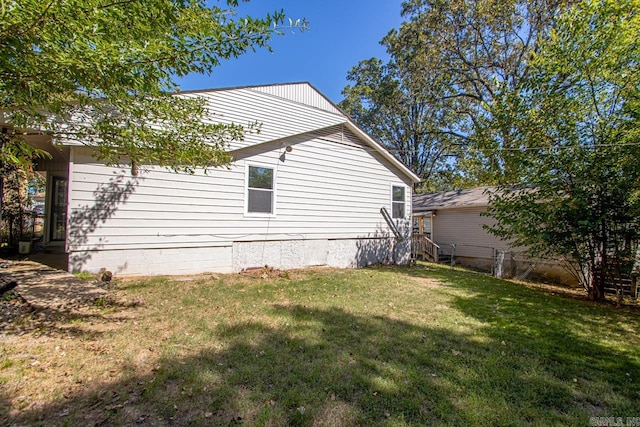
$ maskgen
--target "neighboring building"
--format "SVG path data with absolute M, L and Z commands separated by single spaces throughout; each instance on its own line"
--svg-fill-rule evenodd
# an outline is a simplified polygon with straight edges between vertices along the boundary
M 160 167 L 140 166 L 138 176 L 132 176 L 130 167 L 108 167 L 95 160 L 92 149 L 81 145 L 68 145 L 57 151 L 46 136 L 33 137 L 31 143 L 52 152 L 53 159 L 39 161 L 38 170 L 47 176 L 47 196 L 45 244 L 47 249 L 68 253 L 68 268 L 72 271 L 97 271 L 102 268 L 126 275 L 183 274 L 209 272 L 234 272 L 253 267 L 295 268 L 316 265 L 354 267 L 379 262 L 408 262 L 410 258 L 410 229 L 412 185 L 420 179 L 362 130 L 338 108 L 307 82 L 180 93 L 179 96 L 204 97 L 212 113 L 210 120 L 225 123 L 261 123 L 261 131 L 231 144 L 230 151 L 235 160 L 229 167 L 191 175 L 176 173 Z M 380 211 L 384 207 L 403 234 L 401 239 L 395 239 Z
M 491 187 L 478 188 L 425 194 L 417 194 L 413 196 L 413 226 L 414 234 L 423 234 L 440 247 L 439 259 L 449 261 L 452 254 L 455 263 L 495 273 L 500 268 L 503 276 L 520 278 L 535 277 L 562 283 L 575 284 L 576 280 L 555 260 L 528 259 L 522 255 L 523 248 L 512 247 L 509 242 L 501 240 L 483 227 L 487 225 L 495 225 L 495 219 L 482 215 L 488 207 Z

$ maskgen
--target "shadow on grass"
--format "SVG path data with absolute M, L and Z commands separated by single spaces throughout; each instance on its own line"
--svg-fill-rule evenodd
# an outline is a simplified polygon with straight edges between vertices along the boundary
M 640 310 L 634 305 L 619 308 L 610 303 L 597 303 L 578 298 L 572 293 L 554 292 L 552 287 L 539 288 L 497 279 L 481 274 L 432 265 L 423 265 L 418 268 L 407 268 L 402 271 L 409 276 L 434 278 L 440 280 L 449 294 L 451 306 L 466 316 L 482 323 L 480 332 L 493 342 L 501 344 L 519 369 L 529 364 L 539 365 L 537 378 L 530 378 L 529 389 L 543 389 L 549 387 L 549 382 L 562 385 L 562 391 L 552 402 L 563 412 L 585 412 L 592 416 L 612 415 L 612 407 L 617 409 L 616 415 L 636 416 L 638 410 L 633 403 L 640 400 L 640 356 L 637 351 L 640 341 L 637 333 L 640 329 Z
M 574 315 L 577 323 L 589 316 L 589 309 L 571 305 L 569 314 L 565 305 L 549 300 L 540 314 L 543 296 L 479 276 L 478 282 L 463 273 L 441 273 L 442 292 L 450 295 L 450 302 L 471 321 L 481 323 L 474 328 L 414 324 L 387 316 L 362 316 L 342 309 L 280 304 L 270 306 L 272 323 L 210 324 L 210 332 L 224 343 L 220 348 L 210 348 L 193 354 L 165 356 L 155 367 L 144 370 L 134 366 L 123 366 L 121 371 L 135 373 L 115 383 L 92 384 L 86 389 L 46 405 L 25 410 L 6 421 L 20 423 L 43 421 L 48 424 L 228 425 L 238 423 L 253 425 L 435 425 L 517 425 L 588 425 L 590 415 L 632 415 L 638 396 L 638 360 L 634 356 L 589 339 L 562 316 Z M 419 269 L 399 269 L 402 274 L 418 277 L 425 273 Z
M 2 333 L 6 336 L 23 335 L 31 332 L 37 337 L 43 336 L 52 338 L 65 337 L 87 340 L 99 340 L 105 332 L 90 329 L 86 327 L 86 323 L 114 323 L 128 320 L 128 318 L 112 314 L 128 308 L 135 308 L 143 303 L 139 301 L 119 301 L 107 295 L 92 301 L 76 302 L 63 307 L 33 307 L 23 300 L 15 308 L 2 327 Z

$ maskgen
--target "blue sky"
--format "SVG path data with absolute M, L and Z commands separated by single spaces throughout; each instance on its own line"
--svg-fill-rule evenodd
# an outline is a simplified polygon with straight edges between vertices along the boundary
M 178 80 L 182 90 L 191 90 L 250 85 L 306 81 L 311 83 L 336 104 L 342 100 L 341 91 L 347 83 L 346 73 L 361 60 L 375 57 L 386 58 L 386 52 L 379 42 L 392 28 L 397 28 L 402 21 L 400 16 L 401 0 L 253 0 L 248 3 L 241 4 L 237 11 L 239 16 L 249 15 L 257 17 L 282 8 L 291 19 L 306 18 L 311 29 L 302 33 L 286 31 L 284 36 L 276 36 L 271 45 L 273 49 L 272 54 L 265 49 L 249 53 L 237 59 L 224 62 L 210 76 L 194 75 Z

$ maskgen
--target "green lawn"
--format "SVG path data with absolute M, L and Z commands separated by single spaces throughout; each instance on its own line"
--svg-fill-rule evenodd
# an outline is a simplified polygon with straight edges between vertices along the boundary
M 638 307 L 618 308 L 590 303 L 546 287 L 516 284 L 465 271 L 421 263 L 415 268 L 385 268 L 354 270 L 319 269 L 289 272 L 270 277 L 226 275 L 211 279 L 175 282 L 165 278 L 120 283 L 114 294 L 119 303 L 106 301 L 87 312 L 58 313 L 40 324 L 38 319 L 21 318 L 0 339 L 0 415 L 0 423 L 86 424 L 199 425 L 515 425 L 589 425 L 590 417 L 640 417 L 640 384 L 640 321 Z

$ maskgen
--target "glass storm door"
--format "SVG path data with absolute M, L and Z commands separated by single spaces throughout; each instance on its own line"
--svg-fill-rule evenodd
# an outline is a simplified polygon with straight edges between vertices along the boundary
M 50 241 L 63 241 L 66 235 L 67 209 L 66 197 L 67 181 L 65 178 L 57 177 L 53 177 L 52 182 L 52 192 L 50 218 Z

